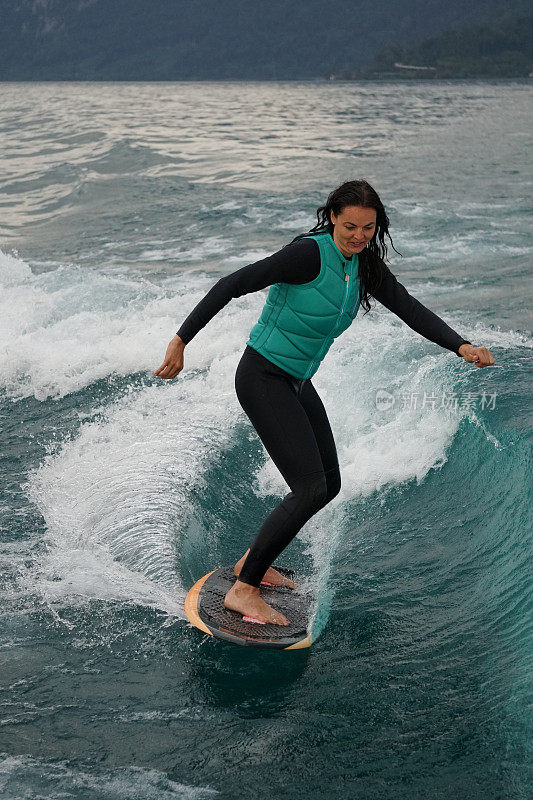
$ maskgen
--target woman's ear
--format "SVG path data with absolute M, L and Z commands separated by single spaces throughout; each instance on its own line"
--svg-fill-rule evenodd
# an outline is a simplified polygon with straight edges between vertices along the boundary
M 330 212 L 330 220 L 333 225 L 335 225 L 336 219 L 334 212 L 331 209 Z

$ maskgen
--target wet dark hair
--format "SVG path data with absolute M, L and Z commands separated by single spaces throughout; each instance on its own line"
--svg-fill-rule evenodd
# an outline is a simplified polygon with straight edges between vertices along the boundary
M 387 245 L 384 240 L 387 235 L 395 252 L 401 255 L 395 248 L 389 232 L 389 219 L 378 194 L 366 180 L 353 180 L 344 183 L 330 193 L 325 204 L 317 209 L 317 224 L 306 234 L 301 234 L 292 241 L 296 241 L 312 233 L 328 232 L 333 235 L 334 226 L 331 220 L 331 210 L 337 217 L 347 206 L 356 206 L 375 209 L 376 213 L 376 227 L 372 238 L 359 255 L 360 295 L 360 302 L 366 314 L 370 309 L 370 297 L 381 282 L 383 274 L 383 261 L 387 256 Z

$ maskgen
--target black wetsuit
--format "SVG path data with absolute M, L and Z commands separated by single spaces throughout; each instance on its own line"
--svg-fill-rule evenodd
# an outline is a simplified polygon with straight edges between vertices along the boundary
M 257 534 L 240 574 L 240 580 L 257 587 L 268 568 L 310 517 L 337 495 L 341 484 L 337 453 L 327 414 L 311 380 L 295 378 L 247 345 L 236 372 L 235 385 L 239 401 L 263 443 L 291 490 L 267 518 Z M 317 243 L 312 239 L 301 239 L 267 258 L 246 266 L 219 280 L 193 310 L 177 332 L 186 345 L 231 299 L 278 283 L 302 284 L 315 280 L 320 270 L 320 255 Z M 435 314 L 410 295 L 382 262 L 383 278 L 373 296 L 412 328 L 426 338 L 454 352 L 466 341 Z

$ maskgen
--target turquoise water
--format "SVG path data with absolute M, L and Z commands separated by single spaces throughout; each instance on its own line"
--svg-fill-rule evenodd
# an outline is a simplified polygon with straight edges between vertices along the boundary
M 163 798 L 358 798 L 486 800 L 530 797 L 531 720 L 531 438 L 531 172 L 527 156 L 531 93 L 528 82 L 369 84 L 0 84 L 0 144 L 3 170 L 0 260 L 0 547 L 2 566 L 0 581 L 0 798 Z M 285 488 L 237 403 L 232 379 L 249 331 L 265 301 L 263 292 L 234 300 L 186 347 L 186 370 L 171 384 L 151 378 L 175 329 L 218 277 L 275 250 L 313 224 L 315 210 L 333 186 L 352 177 L 365 177 L 381 192 L 397 250 L 389 266 L 414 294 L 468 339 L 491 348 L 497 365 L 482 372 L 418 336 L 381 306 L 363 316 L 337 341 L 314 380 L 327 408 L 338 445 L 343 481 L 341 495 L 305 527 L 283 556 L 315 598 L 312 649 L 289 653 L 262 653 L 208 639 L 187 624 L 181 607 L 188 587 L 212 567 L 238 559 Z

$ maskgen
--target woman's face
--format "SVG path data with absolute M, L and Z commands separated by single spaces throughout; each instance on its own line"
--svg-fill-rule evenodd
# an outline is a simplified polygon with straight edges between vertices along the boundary
M 375 234 L 377 213 L 375 209 L 356 206 L 347 206 L 336 216 L 331 210 L 331 221 L 334 226 L 333 238 L 336 245 L 343 255 L 349 258 L 355 253 L 360 253 Z

